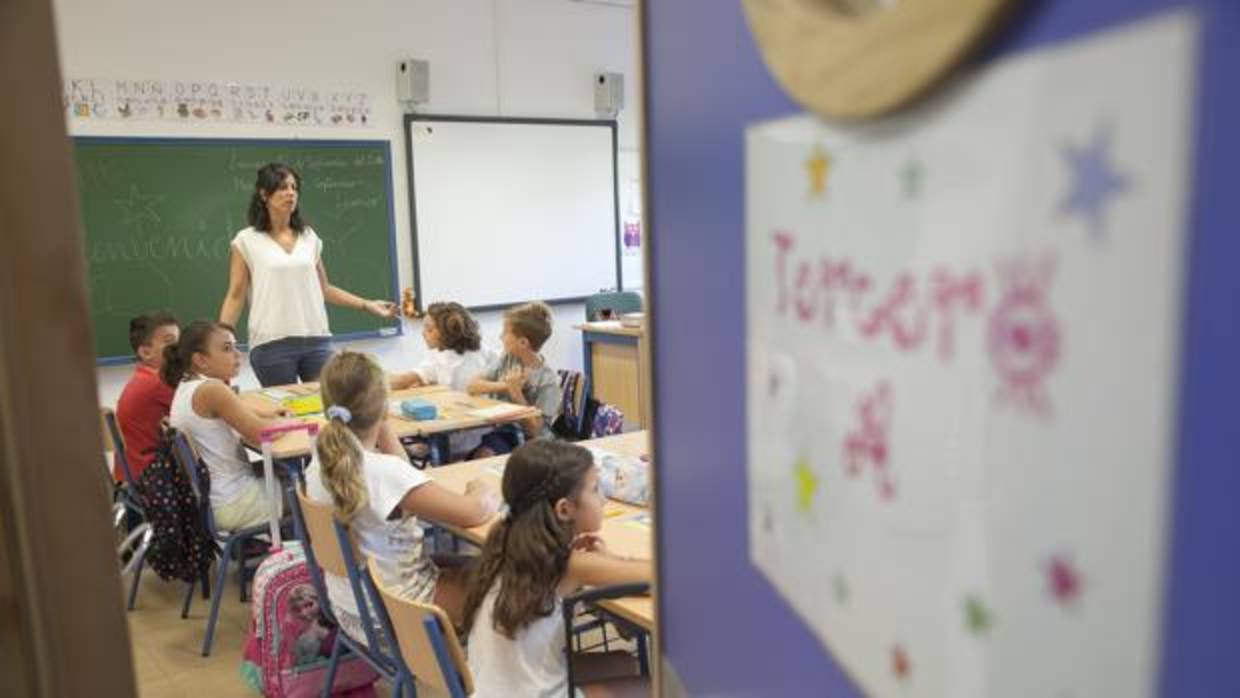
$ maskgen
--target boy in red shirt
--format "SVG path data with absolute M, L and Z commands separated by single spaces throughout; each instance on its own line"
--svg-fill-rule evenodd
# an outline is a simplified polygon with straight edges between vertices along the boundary
M 130 322 L 129 339 L 138 361 L 135 371 L 123 390 L 116 407 L 116 414 L 125 443 L 125 454 L 135 481 L 139 478 L 143 470 L 154 460 L 161 433 L 161 423 L 168 416 L 175 390 L 161 381 L 159 373 L 164 361 L 164 348 L 178 341 L 180 331 L 175 318 L 168 312 L 157 312 L 133 318 Z M 114 467 L 114 478 L 123 482 L 124 476 L 118 461 Z

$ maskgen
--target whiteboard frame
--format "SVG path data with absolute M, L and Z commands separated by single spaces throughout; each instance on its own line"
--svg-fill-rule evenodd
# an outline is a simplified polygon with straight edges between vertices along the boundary
M 618 162 L 618 129 L 616 120 L 569 119 L 522 117 L 502 117 L 408 113 L 403 118 L 403 128 L 406 144 L 406 161 L 413 277 L 413 286 L 416 308 L 420 311 L 424 310 L 421 282 L 421 256 L 419 251 L 416 188 L 414 173 L 412 127 L 417 122 L 441 122 L 546 126 L 591 126 L 610 129 L 611 139 L 611 163 L 613 206 L 613 251 L 615 275 L 615 288 L 600 288 L 598 292 L 607 292 L 623 288 L 620 230 L 619 218 L 620 214 Z M 523 298 L 507 303 L 466 306 L 471 311 L 482 312 L 506 309 L 516 303 L 528 300 Z M 550 305 L 560 305 L 584 302 L 588 296 L 573 296 L 540 300 Z

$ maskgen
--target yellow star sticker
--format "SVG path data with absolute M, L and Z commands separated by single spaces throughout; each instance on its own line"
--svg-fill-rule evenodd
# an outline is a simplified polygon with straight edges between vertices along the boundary
M 798 494 L 798 507 L 802 512 L 807 512 L 812 508 L 813 498 L 819 484 L 818 479 L 813 472 L 807 459 L 803 457 L 796 462 L 796 471 Z
M 810 186 L 809 195 L 813 197 L 822 197 L 826 195 L 826 189 L 827 179 L 830 167 L 830 159 L 827 153 L 820 147 L 816 146 L 811 157 L 805 163 L 810 179 Z

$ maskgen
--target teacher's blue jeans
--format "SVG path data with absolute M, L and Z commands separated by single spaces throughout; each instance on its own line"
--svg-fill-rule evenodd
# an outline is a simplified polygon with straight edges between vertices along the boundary
M 264 387 L 297 383 L 299 379 L 303 382 L 317 381 L 322 368 L 334 351 L 329 337 L 288 337 L 259 345 L 251 349 L 249 354 L 250 364 L 260 384 Z

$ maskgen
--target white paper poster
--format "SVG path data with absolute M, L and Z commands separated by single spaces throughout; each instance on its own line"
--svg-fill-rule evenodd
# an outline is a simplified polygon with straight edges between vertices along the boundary
M 751 558 L 866 695 L 941 698 L 1145 696 L 1155 694 L 1175 427 L 1182 268 L 1185 259 L 1197 25 L 1193 15 L 1178 12 L 992 64 L 910 113 L 866 125 L 832 126 L 807 115 L 755 125 L 747 133 L 748 464 Z
M 371 114 L 371 100 L 368 93 L 352 90 L 334 91 L 303 87 L 187 80 L 113 79 L 65 79 L 62 100 L 66 115 L 71 120 L 107 120 L 209 122 L 328 127 L 364 127 L 369 125 Z

